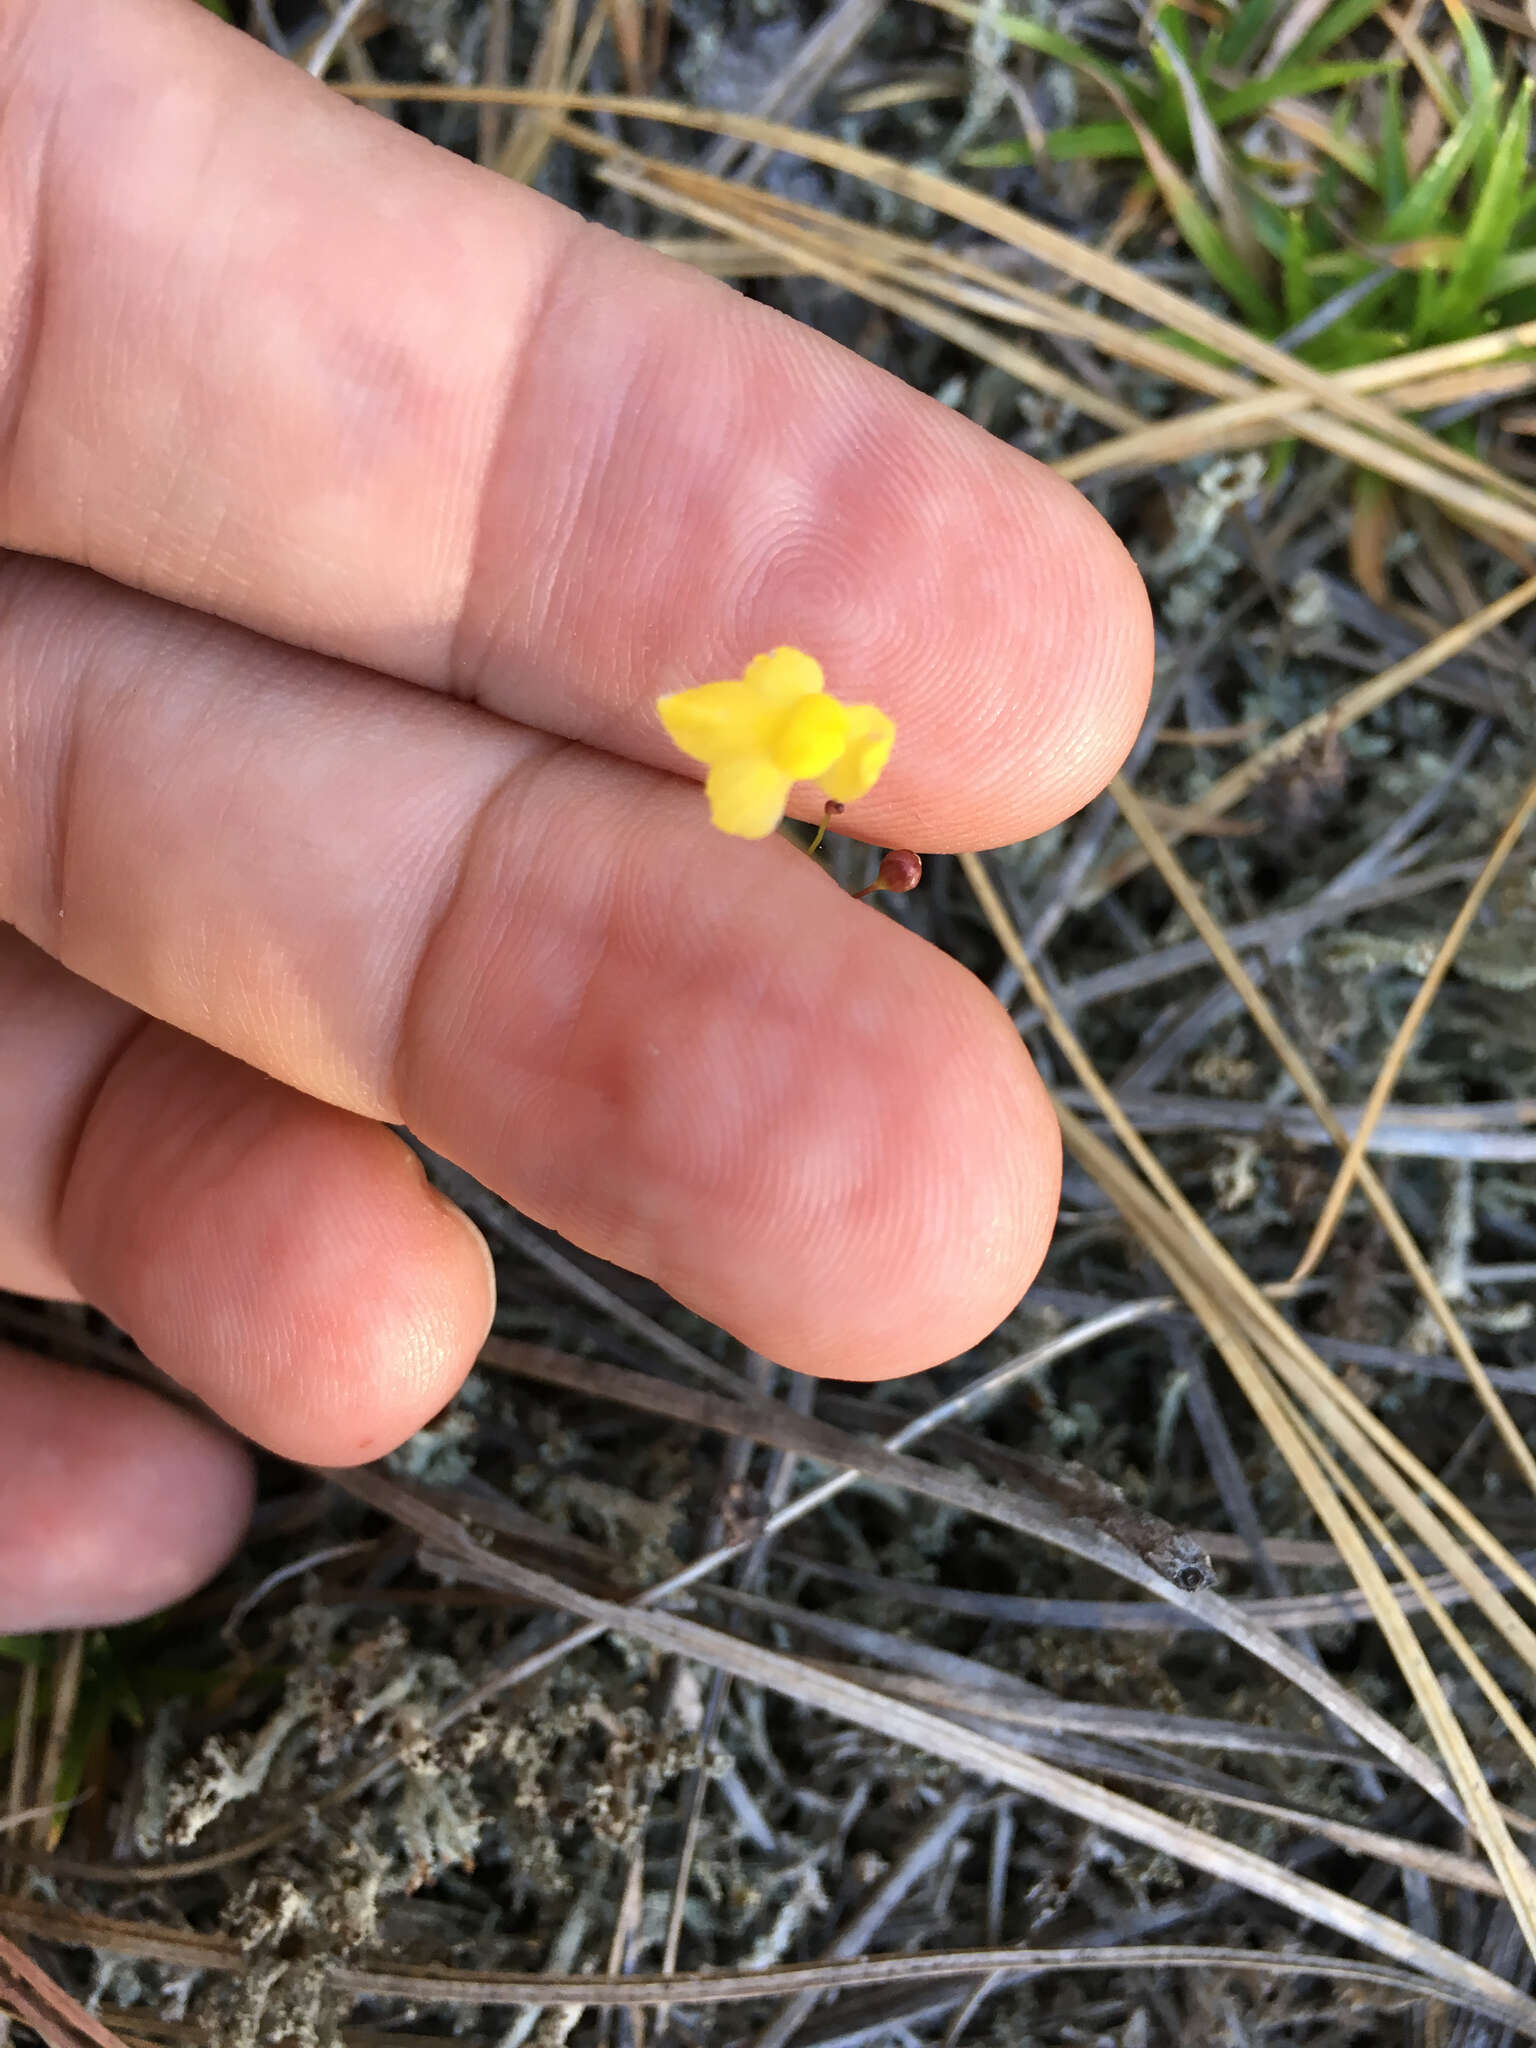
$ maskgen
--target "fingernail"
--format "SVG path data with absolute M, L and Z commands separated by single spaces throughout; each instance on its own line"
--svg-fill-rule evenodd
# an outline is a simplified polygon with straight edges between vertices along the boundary
M 451 1215 L 472 1240 L 481 1257 L 486 1279 L 486 1306 L 484 1320 L 484 1334 L 488 1335 L 493 1324 L 498 1302 L 498 1280 L 493 1256 L 486 1238 L 471 1218 L 455 1203 L 435 1187 L 432 1192 L 445 1211 Z

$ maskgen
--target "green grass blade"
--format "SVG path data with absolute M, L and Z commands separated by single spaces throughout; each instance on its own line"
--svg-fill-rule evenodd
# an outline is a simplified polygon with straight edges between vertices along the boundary
M 1380 11 L 1380 0 L 1340 0 L 1338 4 L 1332 8 L 1300 38 L 1288 55 L 1288 62 L 1302 62 L 1316 59 Z
M 1487 297 L 1492 300 L 1536 285 L 1536 249 L 1528 248 L 1504 254 L 1495 265 L 1488 284 Z
M 1166 34 L 1160 19 L 1154 29 L 1153 55 L 1170 75 L 1181 106 L 1200 182 L 1214 209 L 1225 239 L 1241 261 L 1256 272 L 1267 273 L 1264 245 L 1256 234 L 1250 197 L 1232 154 L 1207 105 L 1201 83 L 1175 38 Z
M 1319 369 L 1338 371 L 1380 361 L 1402 353 L 1408 345 L 1408 336 L 1402 328 L 1356 326 L 1346 321 L 1316 337 L 1295 351 L 1301 358 Z
M 1282 98 L 1302 98 L 1381 75 L 1398 68 L 1383 62 L 1339 61 L 1313 64 L 1287 64 L 1267 76 L 1251 79 L 1228 91 L 1214 94 L 1209 103 L 1213 118 L 1222 126 L 1255 114 Z
M 1277 324 L 1275 310 L 1252 269 L 1235 250 L 1215 219 L 1181 178 L 1174 187 L 1154 168 L 1154 173 L 1178 230 L 1199 261 L 1260 333 L 1274 333 Z
M 1184 65 L 1184 80 L 1180 78 L 1178 68 L 1183 56 L 1176 51 L 1172 55 L 1155 36 L 1148 53 L 1157 75 L 1158 85 L 1143 116 L 1160 143 L 1178 161 L 1189 162 L 1194 146 L 1192 126 L 1185 103 L 1185 80 L 1189 79 L 1188 65 Z
M 1240 71 L 1267 39 L 1286 7 L 1287 0 L 1244 0 L 1229 23 L 1214 39 L 1208 56 L 1213 67 Z
M 1252 187 L 1245 192 L 1245 199 L 1255 234 L 1264 251 L 1278 263 L 1283 260 L 1288 234 L 1289 211 Z
M 1497 112 L 1503 98 L 1492 57 L 1480 27 L 1460 0 L 1447 0 L 1461 44 L 1468 74 L 1468 105 L 1474 108 L 1484 106 Z M 1491 167 L 1494 139 L 1491 134 L 1479 155 L 1480 166 L 1486 173 Z
M 1160 0 L 1148 10 L 1148 26 L 1156 34 L 1167 37 L 1175 46 L 1186 62 L 1192 64 L 1197 62 L 1199 53 L 1192 45 L 1189 19 L 1179 6 L 1164 4 L 1164 0 Z
M 1304 220 L 1298 209 L 1287 215 L 1285 245 L 1281 253 L 1281 286 L 1286 328 L 1297 326 L 1309 315 L 1320 301 L 1307 267 L 1307 260 L 1311 252 L 1310 241 Z
M 1024 46 L 1093 77 L 1117 100 L 1129 99 L 1139 112 L 1150 118 L 1155 110 L 1155 98 L 1140 81 L 1123 69 L 1106 62 L 1066 36 L 1020 15 L 1004 13 L 989 19 L 989 26 Z
M 1506 254 L 1523 201 L 1531 123 L 1532 82 L 1528 77 L 1521 85 L 1513 113 L 1501 130 L 1491 167 L 1463 236 L 1457 261 L 1444 285 L 1432 294 L 1426 335 L 1450 339 L 1480 328 L 1489 286 L 1499 263 Z
M 1141 159 L 1142 150 L 1133 130 L 1123 120 L 1073 125 L 1047 132 L 1045 155 L 1053 161 Z M 1017 137 L 995 144 L 985 145 L 966 153 L 961 160 L 968 166 L 980 168 L 1009 167 L 1034 161 L 1036 152 L 1028 139 Z
M 1455 191 L 1473 163 L 1480 138 L 1488 123 L 1487 110 L 1469 109 L 1442 142 L 1427 165 L 1383 223 L 1380 239 L 1388 243 L 1416 241 L 1431 233 L 1445 232 L 1443 215 Z
M 1387 73 L 1379 132 L 1380 189 L 1385 210 L 1388 217 L 1404 203 L 1410 184 L 1403 122 L 1400 67 L 1391 66 Z

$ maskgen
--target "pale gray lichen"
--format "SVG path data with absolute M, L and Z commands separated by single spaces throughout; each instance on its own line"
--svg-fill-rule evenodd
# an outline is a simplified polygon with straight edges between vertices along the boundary
M 1219 456 L 1202 465 L 1189 488 L 1182 492 L 1173 509 L 1174 532 L 1162 547 L 1139 554 L 1140 566 L 1150 582 L 1165 585 L 1204 562 L 1216 549 L 1216 537 L 1232 510 L 1256 496 L 1264 477 L 1264 457 L 1259 450 L 1236 456 Z M 1238 557 L 1220 548 L 1222 578 L 1238 565 Z
M 231 1807 L 262 1792 L 287 1737 L 312 1717 L 317 1703 L 309 1696 L 306 1677 L 299 1675 L 282 1704 L 257 1734 L 228 1743 L 218 1736 L 207 1739 L 199 1756 L 166 1790 L 160 1834 L 166 1843 L 179 1848 L 190 1846 Z
M 473 1472 L 473 1444 L 479 1427 L 472 1403 L 464 1400 L 462 1392 L 454 1407 L 427 1426 L 417 1431 L 383 1461 L 392 1476 L 431 1486 L 458 1486 Z

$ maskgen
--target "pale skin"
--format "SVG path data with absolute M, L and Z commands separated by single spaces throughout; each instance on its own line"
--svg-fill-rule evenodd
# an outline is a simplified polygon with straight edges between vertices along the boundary
M 801 1371 L 870 1380 L 927 1368 L 981 1339 L 1025 1291 L 1052 1228 L 1060 1160 L 1051 1109 L 1007 1018 L 963 968 L 848 896 L 783 838 L 748 845 L 712 832 L 696 774 L 661 732 L 653 699 L 787 641 L 815 653 L 839 695 L 886 708 L 899 731 L 891 766 L 839 826 L 880 846 L 984 848 L 1036 833 L 1090 800 L 1123 758 L 1146 704 L 1152 640 L 1140 579 L 1092 509 L 1044 470 L 825 340 L 348 105 L 184 0 L 0 0 L 0 1193 L 0 1288 L 97 1304 L 232 1430 L 295 1458 L 339 1465 L 382 1455 L 452 1398 L 492 1311 L 486 1251 L 385 1125 L 400 1122 L 576 1244 L 651 1276 L 746 1343 Z M 250 1508 L 248 1455 L 235 1438 L 147 1389 L 0 1351 L 0 1631 L 125 1620 L 187 1593 L 228 1557 Z

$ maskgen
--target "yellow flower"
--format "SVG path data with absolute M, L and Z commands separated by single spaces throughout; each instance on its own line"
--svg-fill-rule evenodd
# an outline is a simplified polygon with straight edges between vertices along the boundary
M 846 805 L 870 790 L 888 759 L 894 739 L 893 721 L 872 705 L 846 705 L 825 692 L 821 665 L 800 650 L 784 646 L 751 659 L 741 679 L 713 682 L 660 697 L 656 708 L 669 735 L 683 752 L 707 765 L 706 791 L 714 824 L 725 833 L 751 839 L 768 837 L 781 821 L 795 781 L 816 780 L 829 798 Z

